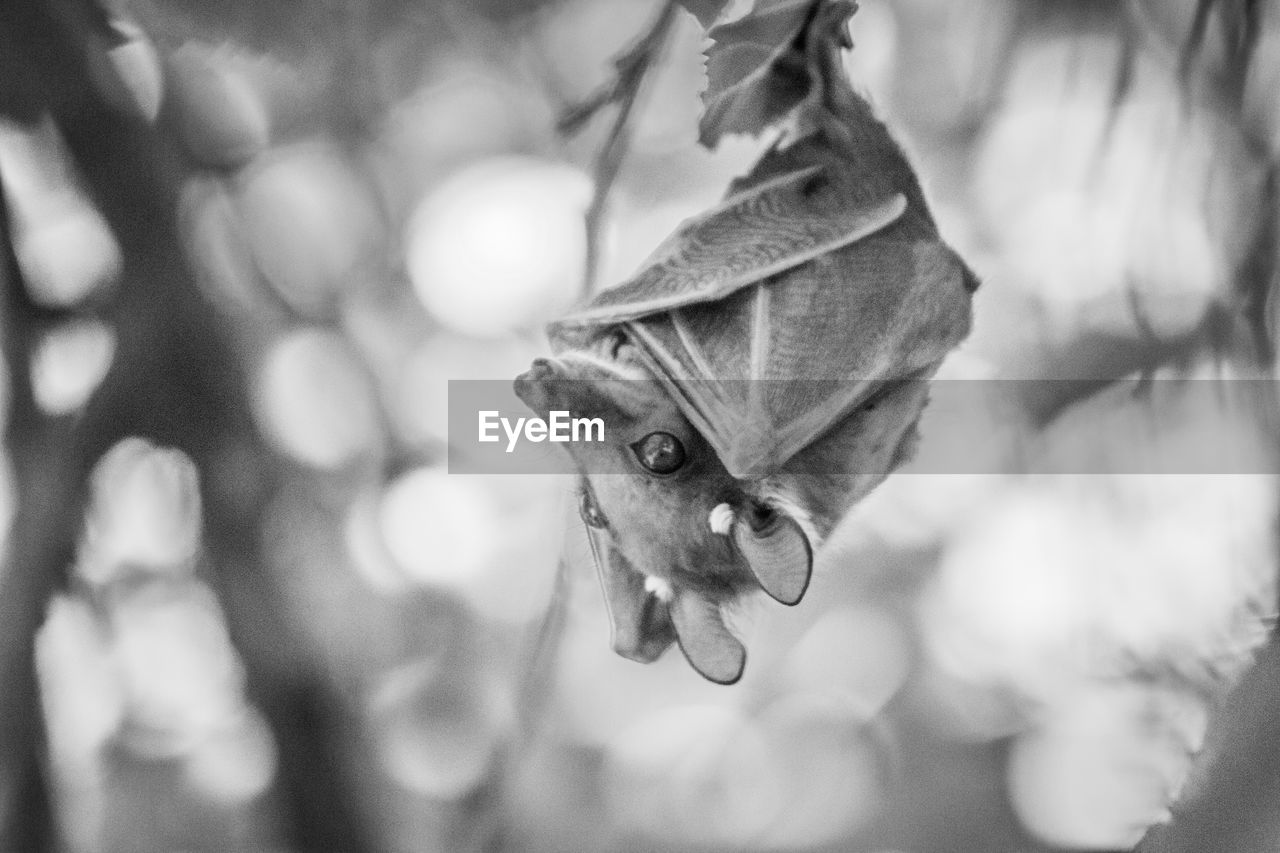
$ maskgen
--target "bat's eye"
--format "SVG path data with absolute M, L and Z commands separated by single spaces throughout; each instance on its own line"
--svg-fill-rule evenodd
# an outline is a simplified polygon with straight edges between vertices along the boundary
M 590 527 L 602 529 L 607 527 L 607 522 L 590 493 L 582 490 L 579 497 L 579 513 L 584 523 Z
M 686 452 L 681 442 L 674 435 L 664 432 L 653 432 L 631 446 L 638 460 L 650 472 L 661 475 L 671 474 L 680 469 L 686 461 Z

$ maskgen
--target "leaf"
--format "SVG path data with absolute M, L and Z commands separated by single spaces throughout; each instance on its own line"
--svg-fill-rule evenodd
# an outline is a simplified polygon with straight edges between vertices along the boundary
M 735 20 L 714 28 L 709 34 L 716 41 L 748 42 L 771 46 L 786 46 L 796 36 L 811 17 L 814 11 L 825 0 L 757 0 L 751 12 Z
M 715 42 L 707 52 L 708 87 L 703 96 L 705 110 L 700 125 L 700 142 L 707 147 L 714 147 L 725 134 L 740 133 L 757 135 L 785 117 L 809 96 L 819 70 L 810 67 L 803 36 L 825 2 L 846 19 L 856 8 L 856 4 L 842 0 L 757 0 L 755 8 L 743 18 L 711 29 L 709 35 Z
M 715 146 L 725 133 L 757 134 L 782 117 L 807 94 L 810 84 L 803 60 L 793 49 L 796 38 L 804 28 L 819 0 L 758 0 L 755 8 L 743 18 L 711 29 L 709 34 L 715 43 L 706 51 L 708 84 L 703 96 L 705 108 L 700 125 L 700 143 L 709 148 Z
M 677 0 L 679 4 L 696 17 L 700 24 L 705 28 L 711 27 L 728 4 L 729 0 Z

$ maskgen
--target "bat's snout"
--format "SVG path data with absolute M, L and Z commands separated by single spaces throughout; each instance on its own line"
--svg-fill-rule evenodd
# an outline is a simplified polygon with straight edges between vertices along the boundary
M 546 358 L 536 358 L 528 370 L 516 377 L 513 383 L 513 389 L 517 397 L 538 414 L 545 414 L 551 409 L 548 389 L 548 383 L 559 375 L 553 362 Z
M 543 380 L 552 378 L 557 374 L 557 370 L 552 360 L 544 357 L 539 357 L 533 361 L 530 368 L 523 376 L 536 380 Z

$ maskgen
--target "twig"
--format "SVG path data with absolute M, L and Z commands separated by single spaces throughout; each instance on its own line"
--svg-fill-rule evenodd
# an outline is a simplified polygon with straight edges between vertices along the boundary
M 558 563 L 549 605 L 538 626 L 520 670 L 520 682 L 518 692 L 520 699 L 518 711 L 520 732 L 526 741 L 533 739 L 552 691 L 560 642 L 567 619 L 568 604 L 571 597 L 572 579 L 568 560 L 562 556 Z
M 580 297 L 585 299 L 594 289 L 599 267 L 601 234 L 609 196 L 630 143 L 631 120 L 648 74 L 662 50 L 675 19 L 677 8 L 676 0 L 667 0 L 647 31 L 615 60 L 616 74 L 613 79 L 582 102 L 567 109 L 557 124 L 561 135 L 571 135 L 581 130 L 596 114 L 609 105 L 618 104 L 618 110 L 608 135 L 594 162 L 594 194 L 585 216 L 587 239 L 585 265 Z M 572 578 L 568 561 L 562 557 L 559 561 L 550 604 L 533 637 L 525 663 L 519 692 L 523 735 L 531 737 L 547 699 L 571 595 Z
M 649 72 L 660 54 L 675 20 L 677 4 L 674 0 L 667 0 L 648 30 L 616 60 L 616 76 L 611 82 L 579 104 L 566 111 L 559 123 L 559 130 L 565 134 L 577 133 L 598 111 L 611 104 L 618 104 L 618 111 L 605 142 L 594 160 L 594 195 L 585 215 L 587 237 L 586 258 L 581 294 L 584 298 L 595 289 L 601 253 L 601 237 L 610 193 L 618 175 L 631 140 L 631 120 Z
M 1203 46 L 1209 17 L 1217 0 L 1198 0 L 1192 21 L 1185 41 L 1182 47 L 1179 65 L 1179 76 L 1185 83 L 1191 79 L 1195 60 Z

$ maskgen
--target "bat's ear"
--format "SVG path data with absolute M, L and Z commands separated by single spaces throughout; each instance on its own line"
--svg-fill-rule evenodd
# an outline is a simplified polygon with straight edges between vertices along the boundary
M 800 525 L 790 516 L 778 511 L 772 511 L 767 514 L 757 516 L 752 514 L 733 526 L 733 540 L 762 589 L 771 597 L 783 604 L 790 606 L 799 603 L 807 590 L 812 574 L 813 555 L 810 542 Z
M 670 612 L 680 648 L 690 665 L 706 679 L 720 684 L 731 685 L 740 679 L 746 664 L 746 647 L 726 627 L 718 603 L 694 591 L 677 590 L 670 604 Z
M 621 656 L 642 663 L 652 663 L 677 639 L 668 606 L 657 595 L 646 588 L 644 575 L 634 569 L 618 550 L 606 544 L 600 548 L 593 540 L 593 549 L 597 555 L 596 566 L 611 624 L 613 650 Z M 593 537 L 604 534 L 591 533 Z

